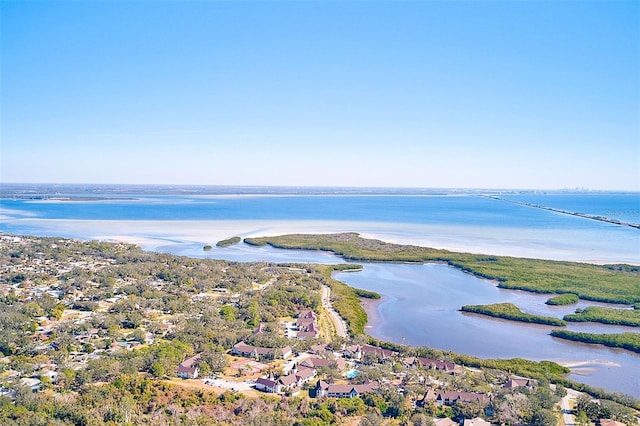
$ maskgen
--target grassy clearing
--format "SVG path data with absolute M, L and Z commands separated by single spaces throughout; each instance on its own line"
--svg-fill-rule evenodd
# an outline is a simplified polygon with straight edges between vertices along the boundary
M 331 340 L 337 334 L 335 326 L 328 313 L 324 310 L 322 310 L 319 315 L 318 322 L 320 329 L 322 333 L 322 337 L 326 338 L 327 340 Z

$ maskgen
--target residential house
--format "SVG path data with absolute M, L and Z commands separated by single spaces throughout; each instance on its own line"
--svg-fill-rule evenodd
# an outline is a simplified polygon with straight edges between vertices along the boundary
M 321 358 L 313 357 L 309 357 L 301 362 L 300 365 L 306 367 L 318 369 L 316 368 L 331 368 L 332 366 L 336 366 L 338 370 L 343 370 L 346 366 L 346 362 L 344 359 L 340 358 L 336 360 L 330 360 Z
M 255 347 L 250 345 L 248 345 L 242 341 L 241 341 L 232 347 L 231 352 L 232 354 L 246 357 L 250 357 L 255 356 Z
M 294 325 L 298 330 L 303 331 L 307 329 L 316 322 L 315 318 L 298 318 L 294 323 Z
M 279 393 L 293 390 L 303 385 L 313 379 L 316 375 L 316 371 L 313 369 L 303 367 L 286 376 L 283 376 L 276 380 L 263 377 L 256 380 L 256 389 L 266 392 L 273 393 Z
M 368 345 L 362 345 L 360 348 L 363 357 L 367 354 L 372 354 L 376 356 L 382 360 L 386 360 L 398 354 L 396 352 L 391 350 L 385 349 L 379 347 Z
M 119 350 L 132 350 L 135 346 L 139 346 L 139 342 L 127 341 L 113 341 L 111 345 L 110 350 L 112 352 Z
M 280 377 L 278 380 L 281 386 L 281 390 L 290 390 L 295 388 L 300 385 L 298 385 L 298 379 L 294 373 L 288 375 Z
M 298 313 L 298 318 L 301 319 L 310 319 L 317 320 L 317 315 L 311 310 L 303 310 Z
M 475 417 L 477 418 L 469 419 L 465 419 L 464 421 L 464 425 L 462 426 L 491 426 L 491 423 L 490 423 L 483 419 L 479 417 Z
M 232 347 L 231 352 L 232 354 L 240 356 L 260 359 L 261 358 L 271 359 L 274 358 L 279 358 L 286 359 L 292 355 L 291 347 L 287 346 L 283 348 L 268 348 L 251 346 L 241 341 Z
M 424 406 L 429 401 L 435 401 L 437 405 L 441 406 L 444 405 L 451 406 L 459 402 L 469 402 L 490 403 L 490 397 L 482 393 L 470 392 L 446 391 L 439 391 L 429 390 L 421 400 L 417 402 L 417 405 Z
M 201 355 L 198 354 L 193 357 L 186 359 L 180 363 L 177 369 L 177 373 L 178 377 L 185 379 L 194 379 L 198 377 L 199 371 L 197 364 L 200 359 Z
M 324 351 L 331 351 L 332 349 L 330 345 L 326 343 L 321 343 L 323 344 L 316 344 L 311 346 L 309 352 L 312 354 L 318 354 Z
M 345 347 L 342 352 L 343 356 L 354 359 L 359 360 L 362 358 L 362 347 L 359 345 L 351 345 Z
M 301 387 L 302 386 L 313 379 L 316 375 L 316 370 L 312 368 L 301 367 L 296 370 L 288 375 L 282 377 L 277 381 L 280 383 L 282 391 L 288 390 L 292 390 L 297 387 Z
M 314 323 L 312 323 L 307 327 L 301 331 L 298 331 L 296 335 L 297 339 L 301 340 L 318 338 L 320 334 L 320 330 L 318 326 Z
M 405 366 L 420 365 L 425 368 L 430 370 L 434 370 L 446 372 L 452 374 L 458 374 L 463 372 L 462 366 L 453 363 L 421 357 L 418 358 L 414 357 L 408 357 L 403 360 L 403 363 Z
M 296 320 L 293 325 L 297 331 L 296 337 L 301 340 L 312 338 L 311 339 L 319 337 L 320 329 L 317 323 L 317 315 L 313 311 L 309 310 L 303 310 L 305 311 L 300 311 Z
M 278 393 L 280 390 L 280 384 L 273 380 L 266 378 L 258 378 L 256 381 L 256 389 L 266 392 L 271 393 Z
M 363 384 L 357 385 L 350 384 L 342 385 L 333 384 L 321 380 L 316 383 L 316 397 L 326 396 L 332 398 L 351 398 L 358 397 L 364 394 L 374 392 L 379 389 L 379 384 L 376 382 L 368 381 Z

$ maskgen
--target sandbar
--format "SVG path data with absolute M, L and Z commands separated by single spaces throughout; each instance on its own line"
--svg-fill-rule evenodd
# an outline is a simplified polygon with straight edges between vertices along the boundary
M 1 228 L 10 233 L 23 233 L 42 236 L 56 236 L 92 240 L 121 241 L 139 245 L 144 249 L 155 250 L 168 244 L 214 244 L 221 240 L 235 236 L 246 237 L 273 236 L 294 233 L 317 234 L 343 232 L 359 232 L 362 237 L 378 239 L 392 243 L 416 245 L 454 251 L 493 255 L 583 262 L 600 264 L 621 263 L 640 265 L 640 239 L 611 243 L 590 235 L 577 235 L 569 231 L 557 230 L 529 230 L 515 229 L 509 230 L 484 227 L 389 223 L 383 222 L 327 221 L 300 220 L 294 221 L 272 220 L 91 220 L 47 219 L 23 217 L 4 218 Z

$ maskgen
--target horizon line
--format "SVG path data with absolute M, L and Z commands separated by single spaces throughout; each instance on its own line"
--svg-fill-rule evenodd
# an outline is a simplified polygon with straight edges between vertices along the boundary
M 417 186 L 372 186 L 350 185 L 294 185 L 272 184 L 207 184 L 185 183 L 117 183 L 65 182 L 4 182 L 0 181 L 0 186 L 62 186 L 111 187 L 162 187 L 185 188 L 191 187 L 206 188 L 239 188 L 250 189 L 254 188 L 291 189 L 307 189 L 362 190 L 391 190 L 432 191 L 524 191 L 528 192 L 535 191 L 568 192 L 629 192 L 633 193 L 640 192 L 640 189 L 595 189 L 584 187 L 542 188 L 529 187 L 523 188 L 511 187 L 439 187 Z

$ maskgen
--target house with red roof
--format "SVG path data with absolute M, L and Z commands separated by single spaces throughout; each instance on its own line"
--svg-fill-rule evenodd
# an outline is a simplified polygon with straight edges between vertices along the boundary
M 256 389 L 259 390 L 270 393 L 276 393 L 280 392 L 280 384 L 276 381 L 271 379 L 265 378 L 258 378 L 256 381 Z
M 198 377 L 199 371 L 197 364 L 200 359 L 201 354 L 198 354 L 193 357 L 186 359 L 179 364 L 177 370 L 177 376 L 184 379 L 194 379 Z
M 358 397 L 365 394 L 378 391 L 379 385 L 377 382 L 367 381 L 365 383 L 357 385 L 351 384 L 335 384 L 321 380 L 316 383 L 316 397 L 320 397 L 325 396 L 331 398 L 351 398 Z
M 502 387 L 506 389 L 511 389 L 521 387 L 525 387 L 531 389 L 537 386 L 537 381 L 533 379 L 518 377 L 520 378 L 510 378 Z

